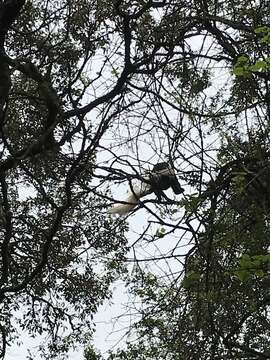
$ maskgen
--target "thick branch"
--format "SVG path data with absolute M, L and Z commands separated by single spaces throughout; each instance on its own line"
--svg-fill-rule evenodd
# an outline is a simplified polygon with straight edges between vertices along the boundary
M 5 39 L 7 33 L 13 23 L 18 16 L 25 2 L 25 0 L 7 0 L 0 4 L 0 51 L 3 51 Z
M 0 286 L 2 286 L 8 280 L 9 266 L 9 250 L 8 250 L 11 237 L 12 237 L 12 217 L 8 200 L 8 196 L 6 179 L 4 174 L 3 173 L 0 177 L 0 181 L 2 194 L 2 210 L 1 208 L 2 216 L 2 220 L 5 226 L 5 235 L 1 245 L 2 270 L 2 272 L 0 282 Z

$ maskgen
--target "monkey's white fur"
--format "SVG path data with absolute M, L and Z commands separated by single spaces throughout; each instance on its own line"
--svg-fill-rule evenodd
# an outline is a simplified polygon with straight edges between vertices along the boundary
M 134 186 L 133 187 L 131 183 L 130 190 L 128 196 L 123 202 L 124 203 L 117 203 L 108 211 L 110 214 L 114 214 L 125 215 L 138 205 L 139 201 L 139 199 L 148 194 L 151 193 L 151 188 L 150 184 L 144 183 L 139 184 L 141 185 Z

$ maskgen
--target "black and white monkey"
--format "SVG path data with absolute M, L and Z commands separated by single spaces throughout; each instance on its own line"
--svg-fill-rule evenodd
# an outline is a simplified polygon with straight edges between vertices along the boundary
M 128 197 L 123 201 L 126 203 L 118 203 L 113 206 L 109 211 L 109 213 L 123 215 L 129 212 L 138 205 L 140 199 L 145 196 L 151 193 L 155 193 L 160 201 L 164 190 L 171 188 L 175 194 L 180 194 L 184 192 L 184 189 L 180 185 L 172 167 L 166 162 L 162 162 L 155 165 L 150 173 L 146 177 L 145 182 L 141 181 L 139 185 L 131 186 Z

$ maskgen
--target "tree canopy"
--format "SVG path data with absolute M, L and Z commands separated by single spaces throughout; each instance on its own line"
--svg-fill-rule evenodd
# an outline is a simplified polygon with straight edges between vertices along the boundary
M 269 285 L 269 239 L 270 111 L 269 74 L 270 10 L 267 1 L 141 0 L 66 0 L 52 1 L 1 0 L 0 5 L 0 265 L 0 307 L 1 358 L 5 356 L 8 346 L 20 340 L 20 333 L 25 330 L 33 336 L 46 336 L 47 342 L 40 345 L 40 354 L 49 359 L 64 357 L 72 345 L 89 345 L 94 329 L 93 316 L 99 307 L 111 294 L 111 284 L 121 277 L 135 300 L 130 306 L 137 312 L 127 338 L 127 346 L 109 354 L 108 359 L 269 359 Z M 169 191 L 159 200 L 153 194 L 143 198 L 131 219 L 109 215 L 107 209 L 120 197 L 118 187 L 125 189 L 135 180 L 139 181 L 159 161 L 170 161 L 186 193 L 175 198 Z M 88 360 L 101 359 L 101 355 L 89 346 L 84 355 Z M 128 232 L 128 222 L 136 224 L 136 234 Z M 142 213 L 144 221 L 134 221 Z

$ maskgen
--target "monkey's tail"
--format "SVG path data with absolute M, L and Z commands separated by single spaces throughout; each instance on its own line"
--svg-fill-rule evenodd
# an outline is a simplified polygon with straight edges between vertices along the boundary
M 133 209 L 137 206 L 139 202 L 139 198 L 134 195 L 135 194 L 130 194 L 127 199 L 123 200 L 127 203 L 118 203 L 113 206 L 108 212 L 111 214 L 115 214 L 124 215 L 131 211 Z
M 107 211 L 111 214 L 115 214 L 124 215 L 128 213 L 132 210 L 138 205 L 139 201 L 140 198 L 150 193 L 151 192 L 150 187 L 148 184 L 144 183 L 140 188 L 141 189 L 132 189 L 133 191 L 129 195 L 124 201 L 126 203 L 117 203 L 110 209 Z

